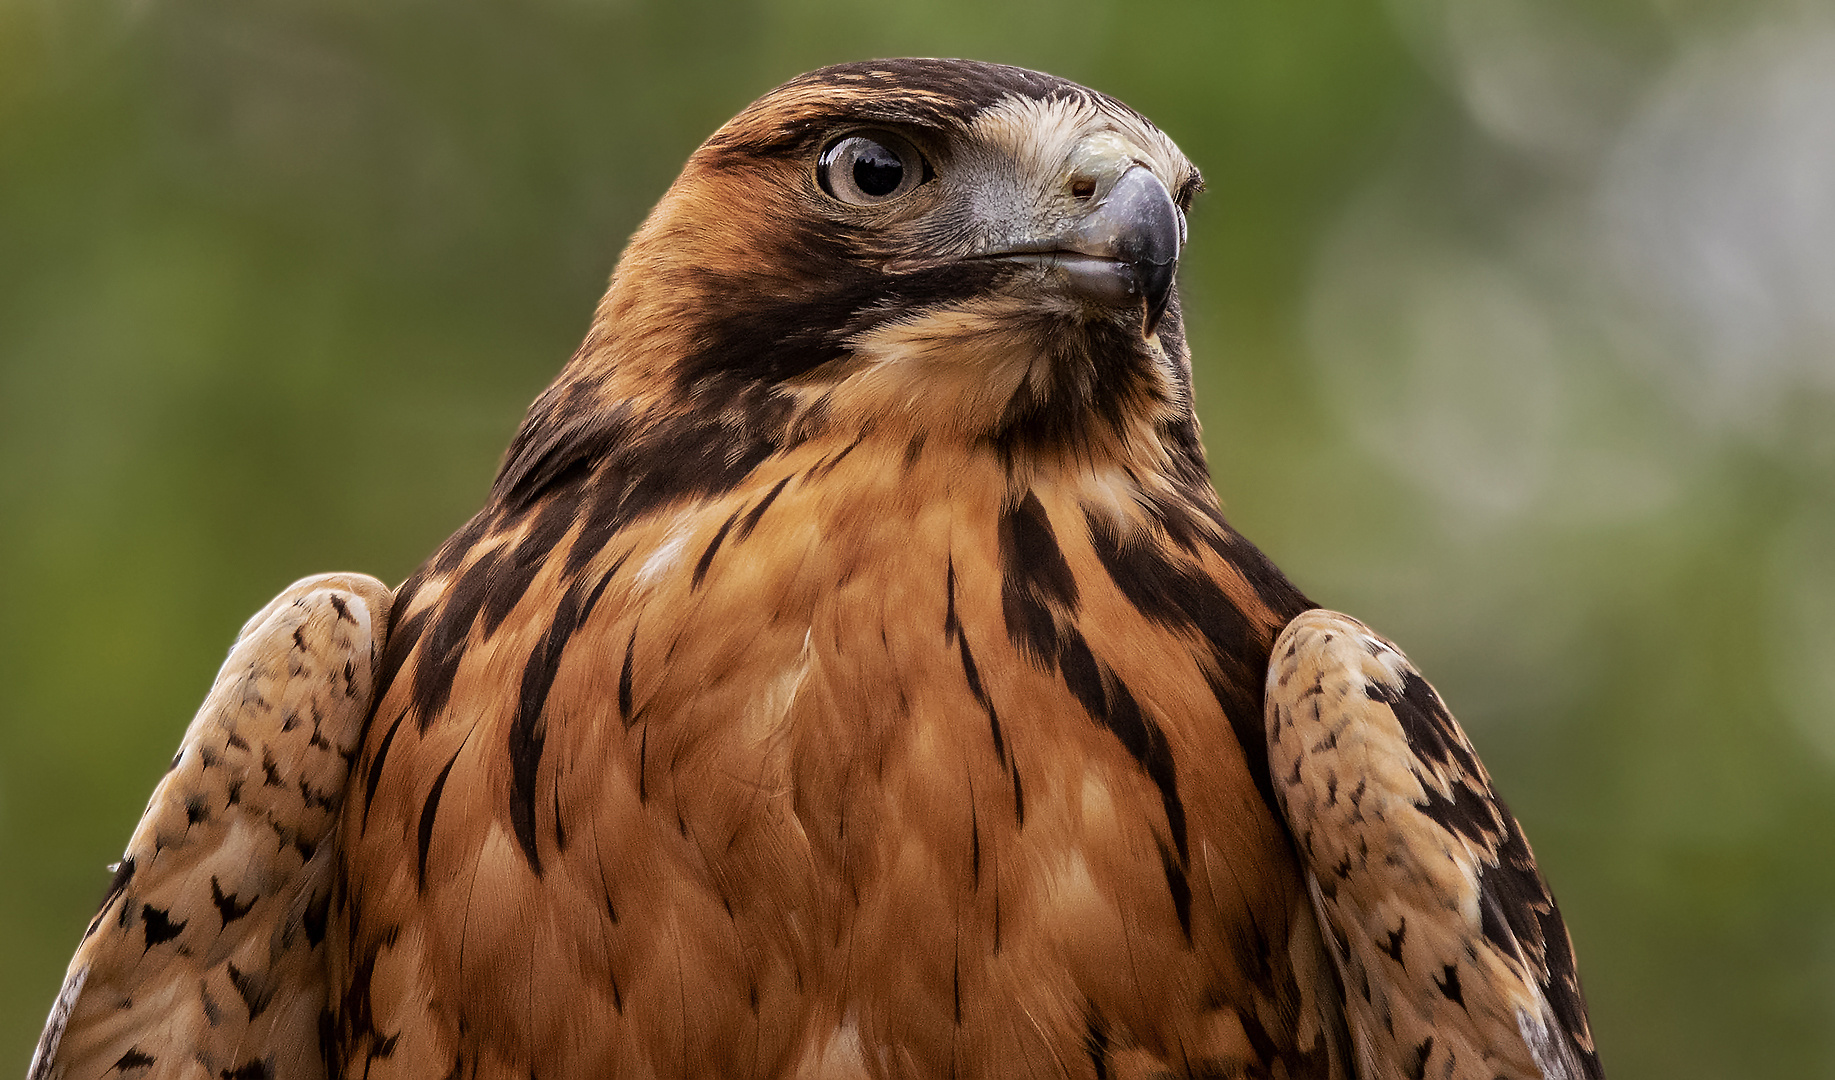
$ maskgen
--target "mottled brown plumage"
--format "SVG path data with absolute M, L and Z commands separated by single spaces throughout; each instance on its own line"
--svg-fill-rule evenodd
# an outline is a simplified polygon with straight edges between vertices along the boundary
M 329 994 L 325 943 L 338 855 L 333 833 L 348 774 L 372 700 L 375 653 L 386 632 L 390 593 L 381 583 L 362 575 L 336 574 L 302 579 L 247 622 L 131 840 L 100 909 L 85 932 L 28 1073 L 30 1080 L 193 1076 L 316 1080 L 326 1075 L 318 1023 Z
M 1372 927 L 1397 887 L 1448 948 L 1482 939 L 1437 893 L 1520 896 L 1478 883 L 1518 834 L 1445 711 L 1459 770 L 1405 739 L 1389 744 L 1496 811 L 1458 875 L 1400 884 L 1371 871 L 1322 899 L 1321 846 L 1353 835 L 1309 794 L 1308 768 L 1353 775 L 1357 763 L 1289 752 L 1297 714 L 1278 712 L 1272 773 L 1263 692 L 1276 635 L 1312 605 L 1222 518 L 1202 460 L 1173 274 L 1197 173 L 1164 134 L 1111 98 L 1033 71 L 957 61 L 888 61 L 824 69 L 769 93 L 709 139 L 629 245 L 584 344 L 517 432 L 487 506 L 396 593 L 372 711 L 342 801 L 321 1025 L 332 1071 L 346 1076 L 1423 1076 L 1392 1044 L 1442 1022 L 1442 1003 L 1386 1034 L 1371 1033 L 1433 990 L 1419 966 L 1381 970 L 1345 937 Z M 1542 922 L 1519 931 L 1517 960 L 1474 969 L 1473 978 L 1538 979 L 1569 955 L 1551 903 Z M 1472 1014 L 1453 1077 L 1499 1038 L 1497 1075 L 1523 1076 L 1522 1033 Z M 1398 808 L 1375 840 L 1403 853 L 1439 840 Z M 1340 656 L 1302 645 L 1285 662 L 1343 682 Z M 1578 1024 L 1578 1076 L 1597 1076 L 1581 1013 L 1555 1009 L 1552 1024 Z M 1386 1013 L 1349 1003 L 1351 975 L 1381 980 Z M 1509 872 L 1541 885 L 1523 845 Z M 1466 1001 L 1529 1001 L 1507 987 Z
M 1492 790 L 1485 769 L 1435 691 L 1395 647 L 1349 616 L 1314 609 L 1294 619 L 1277 639 L 1266 696 L 1268 751 L 1280 803 L 1305 864 L 1307 883 L 1345 990 L 1345 1004 L 1362 1077 L 1590 1077 L 1600 1075 L 1568 935 L 1518 825 Z

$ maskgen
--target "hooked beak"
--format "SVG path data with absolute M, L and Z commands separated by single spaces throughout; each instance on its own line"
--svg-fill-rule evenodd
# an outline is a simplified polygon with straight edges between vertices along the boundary
M 1142 304 L 1142 337 L 1151 337 L 1168 307 L 1180 252 L 1183 228 L 1182 217 L 1164 184 L 1145 166 L 1132 165 L 1120 177 L 1096 203 L 1060 235 L 983 256 L 1050 268 L 1063 276 L 1070 291 L 1090 301 L 1107 305 Z

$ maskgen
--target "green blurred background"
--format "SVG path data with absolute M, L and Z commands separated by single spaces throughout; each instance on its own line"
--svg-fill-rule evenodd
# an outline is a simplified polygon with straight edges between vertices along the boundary
M 814 65 L 889 54 L 960 55 L 1040 67 L 1113 93 L 1156 119 L 1207 173 L 1182 278 L 1214 471 L 1232 517 L 1320 602 L 1361 615 L 1405 646 L 1452 702 L 1527 828 L 1573 928 L 1603 1058 L 1615 1077 L 1835 1077 L 1835 5 L 1674 0 L 1355 0 L 1085 3 L 551 0 L 485 3 L 0 0 L 0 1073 L 21 1074 L 68 957 L 129 831 L 241 620 L 299 575 L 342 568 L 399 580 L 478 505 L 519 415 L 579 340 L 623 241 L 699 140 L 760 92 Z

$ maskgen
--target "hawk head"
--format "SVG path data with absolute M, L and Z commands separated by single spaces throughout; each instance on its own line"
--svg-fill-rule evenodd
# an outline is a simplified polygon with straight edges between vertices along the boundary
M 1178 473 L 1204 472 L 1189 402 L 1189 369 L 1173 279 L 1199 174 L 1164 133 L 1116 100 L 1060 78 L 1013 67 L 968 61 L 904 59 L 840 65 L 798 77 L 752 104 L 703 144 L 628 246 L 583 347 L 531 413 L 509 453 L 495 493 L 500 502 L 525 503 L 567 475 L 612 469 L 669 497 L 719 489 L 757 461 L 807 438 L 881 436 L 989 446 L 1013 460 L 1064 454 L 1082 460 L 1112 457 Z

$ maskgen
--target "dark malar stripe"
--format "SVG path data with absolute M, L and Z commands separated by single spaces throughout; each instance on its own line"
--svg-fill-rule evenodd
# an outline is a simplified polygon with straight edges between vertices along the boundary
M 765 265 L 796 266 L 807 279 L 823 282 L 822 289 L 787 295 L 758 287 L 750 272 L 703 266 L 697 278 L 708 296 L 717 298 L 721 314 L 704 326 L 705 344 L 681 357 L 676 365 L 677 387 L 688 398 L 711 377 L 732 379 L 756 387 L 774 387 L 851 353 L 851 340 L 881 325 L 908 318 L 925 309 L 944 307 L 982 296 L 995 280 L 1015 274 L 1015 268 L 992 260 L 953 262 L 902 273 L 887 273 L 864 268 L 878 243 L 868 230 L 823 217 L 804 220 L 781 216 L 776 228 L 755 260 Z

